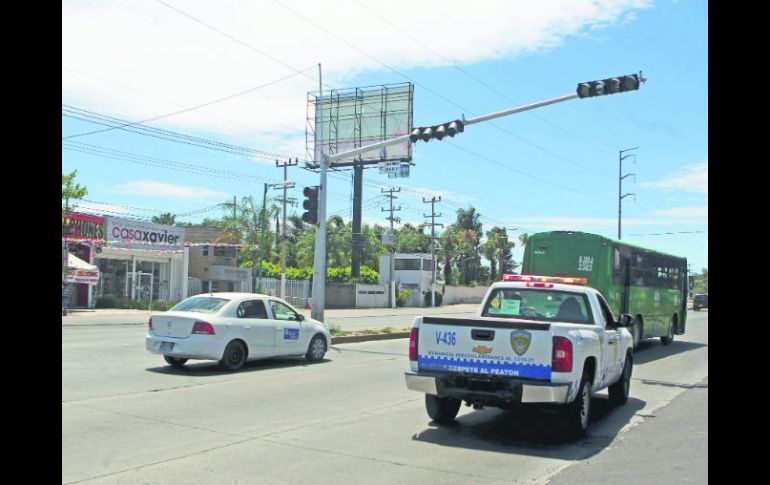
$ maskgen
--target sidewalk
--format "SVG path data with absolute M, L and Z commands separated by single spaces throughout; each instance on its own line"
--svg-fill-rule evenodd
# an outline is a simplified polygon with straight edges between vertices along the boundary
M 475 312 L 478 307 L 478 303 L 464 304 L 449 305 L 433 308 L 405 307 L 393 309 L 389 308 L 347 309 L 327 309 L 324 313 L 324 320 L 328 323 L 336 324 L 338 320 L 392 317 L 414 317 L 422 315 L 449 314 Z M 67 316 L 62 316 L 62 325 L 72 326 L 91 325 L 146 325 L 151 315 L 159 312 L 144 310 L 110 309 L 70 309 Z M 310 310 L 298 308 L 299 312 L 309 318 Z M 378 328 L 389 326 L 373 324 Z
M 708 377 L 699 384 L 677 396 L 670 404 L 656 411 L 654 416 L 648 418 L 635 429 L 631 430 L 610 447 L 594 457 L 577 463 L 564 469 L 549 481 L 547 485 L 571 485 L 577 483 L 589 483 L 599 485 L 638 485 L 655 484 L 659 485 L 708 484 Z

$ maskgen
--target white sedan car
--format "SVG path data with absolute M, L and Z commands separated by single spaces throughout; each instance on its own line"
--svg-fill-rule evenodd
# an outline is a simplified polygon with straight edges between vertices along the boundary
M 164 356 L 166 362 L 174 366 L 181 366 L 189 359 L 217 360 L 228 370 L 237 370 L 248 360 L 291 355 L 305 355 L 309 361 L 321 361 L 332 342 L 330 331 L 324 323 L 305 317 L 283 300 L 265 295 L 249 293 L 209 293 L 189 297 L 165 312 L 152 315 L 148 323 L 148 333 L 146 337 L 146 347 L 149 352 Z

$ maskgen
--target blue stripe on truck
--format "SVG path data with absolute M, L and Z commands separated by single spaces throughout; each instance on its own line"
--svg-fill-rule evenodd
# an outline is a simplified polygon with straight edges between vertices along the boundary
M 521 364 L 505 362 L 490 362 L 477 359 L 457 359 L 441 357 L 433 357 L 418 355 L 418 369 L 421 371 L 425 370 L 455 372 L 463 372 L 487 375 L 494 375 L 548 380 L 551 376 L 551 365 Z

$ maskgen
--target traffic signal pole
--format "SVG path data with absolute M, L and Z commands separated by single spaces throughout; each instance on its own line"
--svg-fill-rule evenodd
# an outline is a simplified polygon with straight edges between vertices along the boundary
M 321 152 L 320 159 L 320 179 L 318 217 L 318 225 L 315 244 L 313 286 L 311 316 L 315 320 L 323 321 L 325 301 L 326 251 L 326 218 L 327 170 L 336 161 L 352 157 L 367 152 L 398 144 L 408 140 L 414 142 L 418 139 L 412 140 L 413 134 L 403 135 L 369 145 L 329 155 Z M 576 93 L 484 115 L 469 119 L 457 120 L 438 127 L 441 131 L 441 135 L 435 138 L 441 139 L 444 135 L 453 136 L 452 125 L 460 124 L 456 132 L 462 132 L 466 126 L 530 110 L 579 98 L 599 96 L 638 89 L 641 83 L 647 80 L 640 75 L 631 75 L 579 84 Z M 431 135 L 423 139 L 427 141 L 435 136 Z M 418 129 L 424 134 L 426 129 Z M 432 126 L 428 130 L 433 133 Z

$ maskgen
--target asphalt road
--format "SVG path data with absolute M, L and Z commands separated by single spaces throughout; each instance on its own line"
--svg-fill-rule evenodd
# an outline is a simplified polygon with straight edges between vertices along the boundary
M 402 308 L 392 309 L 386 308 L 325 310 L 325 322 L 339 326 L 341 330 L 352 331 L 370 329 L 382 329 L 387 327 L 400 328 L 410 328 L 416 316 L 426 314 L 456 317 L 474 316 L 479 304 L 457 304 L 431 308 Z M 66 316 L 62 316 L 62 326 L 131 325 L 146 325 L 150 316 L 155 312 L 139 310 L 101 309 L 97 310 L 76 310 L 71 312 Z M 310 316 L 310 310 L 299 309 L 305 316 Z
M 619 446 L 636 447 L 663 460 L 664 464 L 648 456 L 650 468 L 666 467 L 674 477 L 695 477 L 693 468 L 707 461 L 707 444 L 688 451 L 701 459 L 670 464 L 654 433 L 647 432 L 675 398 L 702 385 L 708 374 L 708 312 L 689 312 L 687 335 L 677 337 L 672 346 L 662 347 L 657 339 L 644 342 L 636 356 L 630 401 L 623 407 L 610 408 L 605 392 L 594 397 L 594 414 L 587 439 L 572 442 L 564 441 L 551 416 L 542 412 L 512 413 L 489 408 L 478 412 L 463 406 L 455 426 L 437 427 L 425 414 L 423 396 L 406 389 L 403 374 L 407 367 L 408 343 L 405 339 L 340 345 L 330 350 L 324 362 L 310 365 L 300 358 L 275 359 L 249 363 L 239 372 L 225 373 L 212 362 L 194 363 L 181 370 L 169 368 L 161 358 L 144 351 L 144 327 L 136 325 L 62 325 L 62 483 L 113 484 L 311 483 L 318 484 L 374 483 L 443 484 L 477 482 L 493 484 L 543 483 L 579 472 L 586 480 L 596 475 L 590 464 L 602 462 L 616 472 L 613 483 L 630 483 L 645 466 L 627 467 L 623 463 L 640 450 L 632 449 L 613 459 L 611 454 Z M 700 425 L 691 419 L 667 421 L 672 436 L 681 435 Z

